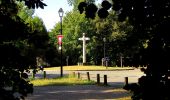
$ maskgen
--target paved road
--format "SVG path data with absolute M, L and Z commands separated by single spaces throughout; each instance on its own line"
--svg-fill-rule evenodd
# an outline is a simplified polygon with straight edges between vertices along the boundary
M 128 77 L 129 83 L 134 83 L 138 82 L 138 78 L 142 76 L 143 74 L 144 76 L 143 72 L 140 71 L 140 69 L 135 69 L 133 70 L 123 70 L 119 71 L 121 70 L 117 71 L 89 71 L 90 75 L 90 77 L 91 79 L 96 81 L 97 74 L 100 74 L 101 79 L 100 77 L 101 82 L 105 81 L 104 80 L 103 78 L 105 74 L 106 76 L 107 74 L 107 77 L 108 83 L 112 85 L 113 84 L 118 84 L 116 83 L 121 84 L 119 83 L 124 84 L 125 78 L 126 77 Z M 88 72 L 86 71 L 80 71 L 82 72 L 78 71 L 84 75 L 81 77 L 85 78 L 87 77 L 86 73 Z
M 96 75 L 99 74 L 100 74 L 101 78 L 101 82 L 103 82 L 103 75 L 107 75 L 108 79 L 108 84 L 112 85 L 108 87 L 92 85 L 85 85 L 67 86 L 50 86 L 38 87 L 34 87 L 34 91 L 33 95 L 29 95 L 26 99 L 27 100 L 116 100 L 119 98 L 128 96 L 130 93 L 122 88 L 122 87 L 124 84 L 124 77 L 128 77 L 129 79 L 129 83 L 132 83 L 137 82 L 138 78 L 144 74 L 138 69 L 134 69 L 136 70 L 130 70 L 112 71 L 88 71 L 92 80 L 96 80 Z M 60 75 L 60 71 L 47 71 L 47 78 L 59 77 Z M 80 72 L 83 79 L 86 79 L 86 75 L 87 71 L 76 71 L 76 73 Z M 42 72 L 38 72 L 40 73 L 36 74 L 36 77 L 40 78 L 44 77 L 42 75 Z M 64 70 L 64 74 L 72 73 L 73 72 L 65 71 Z
M 129 83 L 135 83 L 139 80 L 137 79 L 143 75 L 143 72 L 140 71 L 140 69 L 135 69 L 133 70 L 123 70 L 109 71 L 74 71 L 76 74 L 79 72 L 80 73 L 82 78 L 85 79 L 87 79 L 87 77 L 86 73 L 89 72 L 90 74 L 90 78 L 91 80 L 95 80 L 96 81 L 97 74 L 100 74 L 100 79 L 102 83 L 104 81 L 103 76 L 106 75 L 107 75 L 108 83 L 108 84 L 113 85 L 122 85 L 120 86 L 124 85 L 125 77 L 129 77 L 128 78 Z M 46 74 L 47 72 L 47 78 L 61 77 L 60 76 L 60 71 L 48 71 L 47 69 Z M 36 77 L 41 78 L 43 77 L 42 72 L 38 72 L 40 73 L 36 74 Z M 66 74 L 72 73 L 73 71 L 64 71 L 63 73 Z
M 27 100 L 115 100 L 119 98 L 125 97 L 129 95 L 130 95 L 130 93 L 122 89 L 117 89 L 112 87 L 108 87 L 92 85 L 78 85 L 74 86 L 51 86 L 39 87 L 35 87 L 34 93 L 33 95 L 29 95 L 26 99 Z

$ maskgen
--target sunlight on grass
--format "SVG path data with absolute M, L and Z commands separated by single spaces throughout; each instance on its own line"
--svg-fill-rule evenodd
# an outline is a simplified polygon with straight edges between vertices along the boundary
M 106 69 L 107 68 L 103 66 L 65 66 L 64 65 L 63 70 L 75 71 L 73 70 L 115 70 L 126 69 L 134 69 L 131 67 L 122 67 L 124 68 L 118 67 L 107 67 L 108 68 Z M 49 68 L 44 68 L 44 70 L 60 70 L 60 67 L 51 67 Z
M 60 78 L 48 79 L 38 79 L 32 80 L 29 82 L 33 83 L 34 86 L 49 86 L 64 85 L 91 85 L 96 83 L 93 81 L 84 80 L 78 79 L 75 77 L 71 76 L 67 76 L 67 77 Z
M 117 99 L 114 100 L 132 100 L 130 96 L 126 97 L 124 97 Z

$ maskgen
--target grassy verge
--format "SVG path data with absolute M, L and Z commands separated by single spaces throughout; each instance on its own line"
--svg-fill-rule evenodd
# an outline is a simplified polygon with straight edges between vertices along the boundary
M 64 66 L 63 69 L 64 70 L 72 71 L 77 70 L 77 71 L 80 70 L 93 70 L 91 71 L 96 70 L 121 70 L 122 68 L 122 70 L 129 69 L 134 69 L 131 67 L 122 67 L 124 68 L 118 67 L 107 67 L 108 68 L 106 69 L 107 68 L 103 66 Z M 44 68 L 44 70 L 60 70 L 60 67 L 51 67 L 49 68 Z
M 115 100 L 132 100 L 130 96 L 126 97 L 123 97 Z
M 82 80 L 72 76 L 66 76 L 62 78 L 45 79 L 36 79 L 29 81 L 32 83 L 33 83 L 34 86 L 50 86 L 65 85 L 92 85 L 96 83 L 94 81 Z

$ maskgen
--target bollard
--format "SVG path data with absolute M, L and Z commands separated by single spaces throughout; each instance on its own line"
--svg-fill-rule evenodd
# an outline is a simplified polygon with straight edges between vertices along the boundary
M 97 74 L 97 83 L 99 86 L 100 82 L 100 74 Z
M 87 73 L 87 78 L 89 82 L 90 80 L 90 75 L 88 71 Z
M 108 69 L 108 61 L 107 60 L 105 61 L 106 69 Z
M 35 74 L 33 72 L 32 74 L 32 78 L 34 79 L 35 78 Z
M 108 85 L 107 82 L 107 75 L 104 75 L 104 85 L 107 86 Z
M 36 71 L 34 68 L 32 71 L 32 77 L 34 80 Z
M 80 73 L 78 71 L 78 79 L 80 79 Z
M 125 77 L 125 85 L 128 85 L 128 77 Z
M 46 77 L 46 71 L 43 71 L 43 76 L 45 80 Z
M 72 72 L 73 77 L 75 77 L 75 72 Z

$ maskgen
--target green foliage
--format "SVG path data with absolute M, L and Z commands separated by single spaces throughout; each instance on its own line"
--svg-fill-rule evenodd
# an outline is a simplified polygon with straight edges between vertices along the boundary
M 86 33 L 86 36 L 90 37 L 92 36 L 94 32 L 93 28 L 92 24 L 93 25 L 91 21 L 85 18 L 84 19 L 84 15 L 80 15 L 78 11 L 74 11 L 74 10 L 72 11 L 67 13 L 65 17 L 63 19 L 63 36 L 64 34 L 63 43 L 63 57 L 66 58 L 66 56 L 69 56 L 69 63 L 72 64 L 77 64 L 78 61 L 82 59 L 79 58 L 82 53 L 82 44 L 81 46 L 82 42 L 77 39 L 83 36 L 81 35 L 84 33 Z M 59 33 L 60 29 L 60 23 L 57 23 L 55 27 L 50 34 L 51 42 L 55 43 L 56 46 L 57 44 L 57 38 L 56 38 Z M 88 42 L 87 48 L 89 52 L 89 48 L 88 48 L 90 44 Z
M 60 52 L 56 49 L 58 48 L 57 45 L 57 36 L 56 31 L 51 31 L 51 33 L 50 31 L 48 35 L 49 37 L 49 45 L 48 43 L 49 48 L 47 50 L 46 55 L 46 59 L 50 64 L 52 66 L 59 66 L 60 64 Z
M 45 28 L 42 23 L 42 21 L 37 18 L 35 18 L 34 22 L 33 20 L 28 20 L 36 23 L 34 23 L 35 26 L 33 27 L 26 22 L 24 22 L 25 20 L 33 18 L 31 17 L 32 13 L 28 13 L 25 11 L 32 12 L 32 11 L 27 9 L 23 6 L 18 3 L 17 4 L 12 0 L 1 0 L 0 5 L 0 29 L 1 33 L 0 40 L 0 50 L 1 48 L 0 56 L 1 54 L 0 63 L 0 94 L 1 92 L 0 99 L 3 100 L 17 100 L 25 97 L 28 93 L 32 93 L 33 91 L 33 85 L 27 80 L 28 76 L 26 73 L 26 71 L 27 73 L 29 68 L 35 68 L 36 66 L 36 57 L 40 55 L 36 50 L 41 48 L 43 47 L 42 45 L 46 44 L 45 41 L 47 41 L 47 36 Z M 45 35 L 40 35 L 43 31 Z M 36 39 L 40 39 L 37 41 L 32 41 Z M 39 41 L 40 45 L 37 45 Z M 21 94 L 16 96 L 15 94 Z M 39 33 L 39 35 L 36 34 Z M 40 31 L 38 30 L 41 29 Z
M 130 46 L 130 48 L 136 48 L 135 55 L 131 56 L 134 58 L 132 60 L 135 65 L 140 64 L 147 65 L 147 69 L 143 70 L 146 75 L 147 76 L 142 76 L 139 80 L 138 84 L 133 84 L 127 87 L 126 89 L 133 91 L 134 95 L 133 94 L 132 99 L 137 100 L 141 99 L 144 100 L 155 99 L 164 100 L 168 100 L 170 97 L 168 93 L 170 87 L 169 82 L 169 70 L 170 68 L 168 62 L 168 58 L 170 55 L 169 43 L 170 45 L 169 38 L 169 29 L 170 17 L 169 8 L 170 8 L 169 4 L 170 2 L 167 0 L 162 1 L 148 0 L 135 1 L 131 0 L 112 0 L 113 2 L 112 9 L 116 11 L 116 13 L 118 16 L 119 21 L 124 21 L 128 19 L 130 24 L 133 25 L 133 29 L 130 34 L 129 32 L 128 34 L 126 39 L 127 39 L 126 43 L 124 41 L 123 44 L 128 44 L 127 45 L 129 46 L 123 45 L 121 45 L 126 47 L 124 49 L 128 50 Z M 108 17 L 108 11 L 101 9 L 97 12 L 100 18 L 104 18 Z M 93 14 L 89 15 L 88 12 L 92 13 L 96 13 L 95 12 L 91 12 L 91 9 L 87 10 L 81 8 L 85 7 L 83 6 L 79 8 L 80 13 L 81 12 L 85 11 L 88 17 L 90 18 L 94 18 Z M 105 9 L 105 6 L 109 8 L 110 4 L 103 6 L 106 1 L 102 1 L 102 5 Z M 120 41 L 118 45 L 122 44 Z M 114 33 L 116 37 L 116 35 L 118 33 Z M 130 52 L 134 52 L 131 49 Z M 79 5 L 83 4 L 84 3 L 80 3 Z M 143 47 L 144 45 L 145 43 L 145 47 Z
M 26 5 L 25 7 L 24 2 L 16 2 L 18 7 L 18 11 L 19 10 L 17 14 L 18 16 L 24 20 L 28 20 L 30 16 L 31 17 L 32 17 L 34 13 L 34 9 L 29 9 Z
M 64 34 L 63 43 L 63 52 L 64 60 L 68 55 L 69 57 L 69 64 L 77 64 L 77 62 L 81 62 L 82 58 L 82 41 L 79 41 L 78 38 L 82 37 L 82 33 L 86 33 L 86 36 L 90 38 L 90 41 L 87 41 L 87 59 L 90 64 L 95 64 L 99 65 L 101 64 L 101 60 L 103 57 L 103 38 L 106 37 L 107 43 L 106 42 L 107 55 L 105 56 L 108 56 L 113 60 L 109 61 L 113 64 L 117 62 L 116 59 L 121 55 L 118 55 L 122 53 L 126 55 L 125 56 L 132 56 L 132 54 L 130 55 L 127 52 L 130 52 L 131 47 L 128 51 L 124 46 L 128 47 L 122 43 L 126 43 L 127 39 L 127 38 L 131 37 L 131 34 L 127 34 L 134 28 L 128 23 L 128 20 L 127 20 L 123 22 L 118 22 L 118 19 L 115 12 L 114 11 L 110 11 L 110 15 L 105 19 L 101 19 L 97 16 L 95 20 L 90 20 L 92 19 L 85 18 L 85 14 L 80 14 L 78 11 L 74 10 L 73 11 L 66 13 L 66 15 L 63 19 L 63 36 Z M 56 47 L 57 45 L 57 34 L 60 34 L 60 23 L 57 23 L 55 27 L 50 34 L 50 40 Z
M 101 8 L 99 8 L 93 3 L 95 2 L 84 1 L 79 3 L 78 8 L 81 14 L 84 12 L 85 12 L 85 14 L 86 18 L 90 18 L 94 19 L 96 16 L 97 13 L 99 17 L 102 18 L 106 18 L 109 14 L 108 10 L 110 9 L 112 5 L 109 1 L 105 0 L 104 0 L 101 5 Z
M 28 34 L 26 32 L 27 28 L 28 29 L 23 23 L 18 20 L 14 20 L 11 18 L 9 16 L 7 21 L 7 16 L 5 16 L 1 15 L 1 19 L 8 22 L 9 23 L 4 22 L 6 23 L 1 22 L 1 25 L 3 25 L 0 29 L 1 30 L 3 30 L 1 34 L 1 37 L 6 37 L 2 39 L 0 43 L 1 52 L 0 53 L 1 57 L 0 70 L 0 79 L 1 81 L 0 86 L 1 96 L 2 100 L 5 99 L 9 99 L 16 98 L 11 94 L 15 93 L 19 93 L 23 96 L 26 96 L 27 93 L 31 93 L 32 91 L 32 85 L 28 82 L 26 81 L 26 77 L 22 77 L 21 74 L 24 73 L 24 70 L 28 69 L 29 65 L 30 66 L 34 67 L 32 66 L 36 63 L 32 60 L 34 57 L 31 53 L 31 48 L 29 48 L 29 44 L 28 46 L 26 40 Z M 5 89 L 9 87 L 13 89 L 11 90 L 7 90 Z M 16 97 L 19 98 L 21 97 Z M 4 33 L 5 31 L 5 35 Z M 19 38 L 18 36 L 19 34 Z M 31 88 L 31 92 L 30 90 Z
M 85 1 L 85 0 L 71 0 L 67 0 L 68 4 L 72 6 L 73 4 L 74 8 L 78 7 L 78 4 L 81 2 Z M 87 3 L 94 3 L 96 1 L 94 0 L 86 0 Z
M 31 8 L 36 9 L 34 8 L 39 8 L 44 9 L 44 6 L 48 6 L 40 0 L 18 0 L 16 1 L 21 1 L 19 2 L 24 1 L 25 5 L 30 9 Z M 11 0 L 9 0 L 9 1 L 10 1 Z
M 30 28 L 28 30 L 30 34 L 29 33 L 29 38 L 28 42 L 31 44 L 32 50 L 33 48 L 35 55 L 36 53 L 37 57 L 39 57 L 45 61 L 45 53 L 46 53 L 48 49 L 47 50 L 48 44 L 48 38 L 49 40 L 48 34 L 42 19 L 36 16 L 33 17 L 34 11 L 33 9 L 27 9 L 29 8 L 22 3 L 19 2 L 17 3 L 20 9 L 19 10 L 18 15 L 23 21 L 24 19 L 24 23 Z
M 103 59 L 103 54 L 100 53 L 105 51 L 103 51 L 104 43 L 103 38 L 105 38 L 106 39 L 105 44 L 106 52 L 106 56 L 110 57 L 111 60 L 110 63 L 113 64 L 119 63 L 119 60 L 120 54 L 124 54 L 125 58 L 127 56 L 132 56 L 132 54 L 129 54 L 128 50 L 129 51 L 134 49 L 129 47 L 127 51 L 127 45 L 126 43 L 129 37 L 131 37 L 131 34 L 128 34 L 132 31 L 133 27 L 128 23 L 128 20 L 127 20 L 123 22 L 119 22 L 117 17 L 114 11 L 110 11 L 110 15 L 105 19 L 101 19 L 98 17 L 96 17 L 94 21 L 96 29 L 96 34 L 94 34 L 95 40 L 94 51 L 92 54 L 94 55 L 95 53 L 96 57 L 94 58 L 99 58 L 101 59 L 96 59 L 99 65 L 101 62 L 102 57 Z
M 133 97 L 138 97 L 136 98 L 146 100 L 151 99 L 155 99 L 166 100 L 170 98 L 168 94 L 167 94 L 169 90 L 169 78 L 168 80 L 169 74 L 169 69 L 168 58 L 170 50 L 169 47 L 169 37 L 168 32 L 169 34 L 169 30 L 168 26 L 170 22 L 169 14 L 170 16 L 168 9 L 169 11 L 170 6 L 169 5 L 170 2 L 168 0 L 162 1 L 157 1 L 151 0 L 136 2 L 138 1 L 130 1 L 132 2 L 127 1 L 123 1 L 113 0 L 114 2 L 113 9 L 114 9 L 119 12 L 120 10 L 122 11 L 118 14 L 120 21 L 121 21 L 128 17 L 130 22 L 134 27 L 133 33 L 133 37 L 138 39 L 139 43 L 146 43 L 147 40 L 147 47 L 143 49 L 144 48 L 140 48 L 141 52 L 140 51 L 141 59 L 145 62 L 141 62 L 147 64 L 147 69 L 143 70 L 146 75 L 140 78 L 139 79 L 138 85 L 135 87 L 139 88 L 137 92 L 133 87 L 129 87 L 134 93 Z M 165 92 L 163 91 L 167 91 L 167 93 Z

